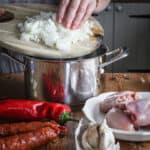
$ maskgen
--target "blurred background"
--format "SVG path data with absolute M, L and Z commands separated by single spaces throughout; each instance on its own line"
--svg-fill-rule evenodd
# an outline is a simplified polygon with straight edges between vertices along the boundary
M 109 66 L 105 71 L 106 72 L 150 72 L 150 0 L 144 0 L 146 1 L 140 0 L 130 0 L 130 2 L 127 1 L 129 0 L 114 0 L 108 7 L 106 10 L 99 14 L 96 18 L 100 21 L 104 28 L 105 32 L 104 42 L 109 46 L 110 50 L 121 46 L 126 46 L 130 49 L 128 57 Z

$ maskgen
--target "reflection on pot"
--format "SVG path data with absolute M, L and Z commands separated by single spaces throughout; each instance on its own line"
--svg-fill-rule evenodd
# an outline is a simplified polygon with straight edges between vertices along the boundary
M 54 101 L 60 101 L 64 99 L 65 97 L 65 87 L 62 81 L 61 82 L 61 78 L 60 77 L 62 76 L 57 76 L 59 75 L 55 73 L 57 72 L 49 72 L 48 74 L 44 73 L 46 74 L 43 74 L 43 78 L 45 89 L 47 92 L 46 92 L 49 97 Z
M 54 101 L 65 103 L 73 107 L 77 107 L 84 104 L 85 101 L 90 97 L 98 95 L 100 91 L 99 90 L 101 84 L 100 81 L 101 70 L 108 65 L 128 56 L 128 48 L 119 48 L 112 51 L 106 51 L 106 48 L 103 54 L 102 52 L 103 48 L 99 48 L 91 54 L 77 59 L 61 59 L 63 60 L 57 59 L 49 59 L 37 58 L 26 56 L 24 58 L 24 63 L 6 53 L 4 53 L 7 57 L 11 58 L 11 59 L 23 64 L 25 67 L 24 73 L 25 81 L 25 86 L 26 98 L 31 99 L 41 100 Z M 110 56 L 115 54 L 117 54 L 108 61 L 106 61 L 103 58 Z
M 95 95 L 97 90 L 97 85 L 96 81 L 97 75 L 97 66 L 95 64 L 95 60 L 91 59 L 90 61 L 84 62 L 76 63 L 72 65 L 71 66 L 71 76 L 70 74 L 71 82 L 71 89 L 74 95 L 75 95 L 81 99 L 84 100 L 87 98 Z

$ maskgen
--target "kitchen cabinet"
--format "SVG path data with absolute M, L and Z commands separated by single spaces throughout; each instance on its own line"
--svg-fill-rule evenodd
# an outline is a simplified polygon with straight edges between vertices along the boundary
M 113 19 L 113 6 L 115 5 L 111 4 L 106 8 L 106 10 L 101 13 L 97 16 L 96 17 L 102 25 L 104 29 L 105 34 L 104 39 L 104 43 L 110 47 L 111 49 L 113 46 L 113 22 L 114 24 Z
M 116 48 L 122 46 L 126 46 L 130 48 L 129 56 L 126 58 L 117 62 L 107 69 L 108 73 L 109 71 L 120 72 L 141 71 L 150 71 L 150 3 L 112 3 L 105 11 L 98 15 L 97 19 L 99 20 L 104 27 L 105 31 L 105 36 L 104 41 L 108 44 L 111 49 Z
M 104 29 L 104 34 L 105 34 L 104 38 L 103 42 L 104 40 L 104 42 L 107 46 L 108 47 L 111 49 L 115 46 L 113 46 L 114 41 L 113 43 L 113 38 L 114 34 L 113 33 L 113 29 L 114 25 L 112 24 L 114 24 L 113 17 L 114 15 L 113 14 L 114 5 L 113 3 L 109 5 L 105 10 L 106 11 L 104 11 L 98 14 L 100 15 L 96 16 L 96 19 L 99 20 L 99 21 L 102 25 Z M 110 66 L 106 67 L 106 69 L 109 73 L 111 71 L 112 67 L 112 65 L 108 65 Z

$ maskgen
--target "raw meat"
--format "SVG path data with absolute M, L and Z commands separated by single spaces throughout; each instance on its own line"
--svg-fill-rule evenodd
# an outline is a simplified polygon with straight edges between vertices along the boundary
M 150 125 L 150 99 L 143 99 L 145 100 L 140 100 L 132 102 L 126 105 L 125 111 L 131 116 L 132 121 L 137 128 L 142 126 L 146 126 Z
M 116 107 L 120 108 L 124 108 L 124 106 L 130 102 L 134 101 L 138 99 L 138 94 L 137 96 L 136 92 L 128 91 L 124 92 L 118 92 L 114 94 L 111 95 L 105 99 L 100 104 L 100 111 L 104 113 L 107 113 L 111 108 Z
M 134 126 L 130 118 L 126 113 L 121 110 L 116 108 L 112 108 L 106 115 L 106 118 L 108 126 L 112 128 L 117 129 L 129 131 L 134 131 L 134 129 L 135 131 Z

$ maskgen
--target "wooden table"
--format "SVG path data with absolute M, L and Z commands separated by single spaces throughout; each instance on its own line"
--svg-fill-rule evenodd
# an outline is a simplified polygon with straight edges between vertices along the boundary
M 101 85 L 100 92 L 113 91 L 133 90 L 136 91 L 150 91 L 150 73 L 141 73 L 135 74 L 137 73 L 127 74 L 119 74 L 121 73 L 109 74 L 110 73 L 101 75 Z M 24 90 L 24 85 L 23 74 L 8 74 L 4 75 L 0 75 L 0 98 L 8 97 L 17 98 L 23 98 L 25 97 Z M 77 124 L 72 122 L 68 122 L 67 126 L 69 130 L 67 135 L 65 138 L 61 139 L 56 143 L 50 143 L 38 149 L 39 150 L 75 150 L 74 132 L 77 126 Z M 150 150 L 150 142 L 137 142 L 139 143 L 131 142 L 119 141 L 121 145 L 121 150 Z M 82 116 L 81 107 L 79 111 L 73 112 L 73 116 L 77 118 L 81 118 Z

